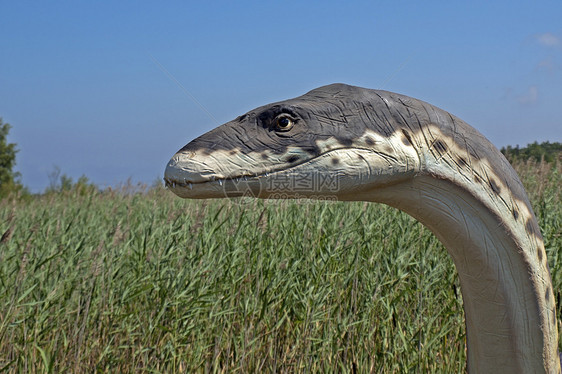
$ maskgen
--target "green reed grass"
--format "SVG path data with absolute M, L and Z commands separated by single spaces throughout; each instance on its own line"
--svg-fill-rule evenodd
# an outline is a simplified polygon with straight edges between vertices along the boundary
M 0 205 L 0 300 L 0 371 L 12 373 L 27 372 L 179 372 L 463 372 L 465 368 L 465 333 L 460 290 L 454 267 L 444 248 L 427 229 L 406 215 L 382 205 L 362 203 L 307 203 L 227 200 L 191 201 L 178 199 L 160 188 L 143 193 L 53 194 L 21 202 L 5 200 Z M 560 202 L 561 167 L 544 164 L 520 164 L 516 166 L 529 191 L 544 236 L 560 313 L 562 283 L 561 232 L 562 210 Z

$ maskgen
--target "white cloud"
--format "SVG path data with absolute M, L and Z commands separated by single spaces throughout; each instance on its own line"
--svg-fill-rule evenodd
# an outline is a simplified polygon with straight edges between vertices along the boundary
M 560 45 L 560 38 L 555 35 L 551 33 L 547 32 L 548 33 L 544 33 L 536 35 L 535 37 L 538 43 L 544 46 L 549 47 L 555 47 Z
M 527 93 L 523 95 L 518 97 L 517 99 L 520 104 L 530 104 L 535 103 L 538 99 L 538 87 L 533 85 L 529 87 Z
M 553 57 L 549 57 L 540 61 L 537 65 L 537 69 L 549 72 L 553 72 L 553 71 L 557 70 L 557 65 Z

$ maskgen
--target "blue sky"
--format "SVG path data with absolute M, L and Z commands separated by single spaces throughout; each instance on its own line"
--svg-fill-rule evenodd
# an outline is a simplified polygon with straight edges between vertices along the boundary
M 193 138 L 259 105 L 296 96 L 321 85 L 338 82 L 393 91 L 428 101 L 460 117 L 484 133 L 497 146 L 525 144 L 535 141 L 562 141 L 562 1 L 387 2 L 283 1 L 260 2 L 230 1 L 215 2 L 83 1 L 54 2 L 0 1 L 0 117 L 13 126 L 9 140 L 18 144 L 17 167 L 24 183 L 37 193 L 49 184 L 48 174 L 56 167 L 75 179 L 84 174 L 102 187 L 127 181 L 151 183 L 162 176 L 165 165 L 172 154 Z

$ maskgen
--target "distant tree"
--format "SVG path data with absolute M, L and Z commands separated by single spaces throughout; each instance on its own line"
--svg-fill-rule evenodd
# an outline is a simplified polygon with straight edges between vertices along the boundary
M 56 166 L 53 166 L 53 171 L 49 172 L 48 175 L 49 182 L 49 186 L 46 188 L 45 193 L 56 192 L 60 191 L 59 184 L 59 180 L 61 172 L 61 168 L 55 165 Z
M 16 161 L 16 154 L 18 151 L 15 143 L 8 143 L 7 137 L 11 126 L 7 123 L 2 122 L 4 121 L 0 117 L 0 198 L 2 198 L 13 192 L 16 192 L 23 189 L 23 187 L 19 181 L 20 174 L 13 171 Z
M 73 188 L 78 195 L 89 195 L 100 192 L 99 188 L 84 175 L 83 175 L 78 178 L 77 182 L 73 185 Z
M 529 144 L 526 147 L 520 148 L 518 144 L 514 147 L 510 146 L 502 147 L 500 151 L 505 155 L 508 160 L 513 161 L 524 161 L 531 160 L 540 161 L 542 160 L 549 163 L 556 162 L 562 157 L 562 143 L 554 142 L 555 143 L 546 142 L 540 143 L 536 142 Z
M 99 188 L 84 175 L 80 176 L 76 184 L 71 177 L 63 173 L 61 175 L 61 169 L 55 165 L 52 172 L 48 173 L 49 185 L 45 191 L 46 194 L 53 193 L 61 193 L 70 192 L 82 195 L 90 194 L 99 192 Z

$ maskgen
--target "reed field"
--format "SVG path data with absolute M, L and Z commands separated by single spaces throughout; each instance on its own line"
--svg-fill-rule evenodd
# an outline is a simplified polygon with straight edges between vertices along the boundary
M 28 200 L 4 199 L 0 204 L 0 352 L 0 373 L 91 373 L 95 372 L 152 373 L 252 373 L 257 372 L 460 373 L 466 371 L 465 330 L 460 289 L 454 266 L 445 249 L 428 230 L 407 215 L 381 204 L 361 203 L 243 200 L 182 200 L 160 187 L 141 192 L 122 190 L 80 193 L 76 190 L 37 196 Z M 543 234 L 553 279 L 559 317 L 562 313 L 562 211 L 561 200 L 562 163 L 526 163 L 515 165 L 529 193 Z

